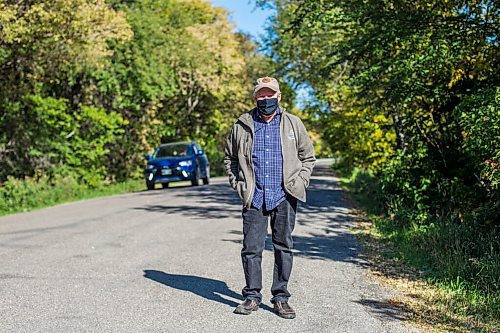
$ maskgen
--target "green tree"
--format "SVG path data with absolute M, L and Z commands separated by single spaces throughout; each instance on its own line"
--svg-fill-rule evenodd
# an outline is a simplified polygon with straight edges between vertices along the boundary
M 88 105 L 82 95 L 81 78 L 87 70 L 106 66 L 110 52 L 107 41 L 122 41 L 131 37 L 131 31 L 123 14 L 115 12 L 102 1 L 73 0 L 67 1 L 12 1 L 0 0 L 0 98 L 0 181 L 5 180 L 7 175 L 22 177 L 44 171 L 65 162 L 65 158 L 50 141 L 58 142 L 75 129 L 67 130 L 68 119 L 75 119 L 86 112 Z M 83 132 L 80 138 L 95 139 Z M 88 126 L 89 134 L 94 129 Z

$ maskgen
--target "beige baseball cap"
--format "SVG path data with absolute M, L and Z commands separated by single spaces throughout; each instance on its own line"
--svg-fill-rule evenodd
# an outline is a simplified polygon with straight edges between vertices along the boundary
M 276 92 L 280 92 L 279 84 L 276 78 L 266 76 L 261 78 L 257 79 L 255 88 L 253 93 L 254 97 L 259 90 L 266 87 L 271 89 Z

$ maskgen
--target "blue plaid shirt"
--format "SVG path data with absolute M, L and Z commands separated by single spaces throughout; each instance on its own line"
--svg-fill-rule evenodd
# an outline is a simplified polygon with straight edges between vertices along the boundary
M 264 122 L 259 116 L 257 111 L 253 112 L 254 128 L 254 139 L 252 157 L 256 180 L 256 187 L 251 205 L 259 209 L 264 205 L 265 210 L 272 210 L 285 200 L 285 194 L 283 186 L 283 163 L 281 142 L 280 129 L 281 114 L 277 113 L 269 123 Z

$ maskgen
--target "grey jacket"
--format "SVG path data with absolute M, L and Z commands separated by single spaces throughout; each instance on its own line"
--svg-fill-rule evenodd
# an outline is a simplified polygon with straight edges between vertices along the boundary
M 281 131 L 281 141 L 283 161 L 283 182 L 285 192 L 304 202 L 306 201 L 306 191 L 315 161 L 314 149 L 304 125 L 300 119 L 280 108 L 282 116 L 280 125 Z M 252 154 L 253 148 L 254 126 L 252 115 L 253 110 L 241 115 L 232 128 L 226 143 L 224 163 L 231 187 L 237 191 L 245 207 L 250 208 L 255 188 L 255 174 L 253 169 Z

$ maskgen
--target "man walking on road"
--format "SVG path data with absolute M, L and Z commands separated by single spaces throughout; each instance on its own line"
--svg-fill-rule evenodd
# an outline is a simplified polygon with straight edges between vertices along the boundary
M 292 254 L 293 243 L 291 234 L 294 228 L 297 205 L 297 200 L 305 201 L 309 180 L 315 161 L 314 150 L 305 127 L 299 118 L 287 112 L 279 105 L 281 94 L 278 81 L 271 77 L 258 78 L 253 94 L 257 107 L 240 116 L 233 126 L 226 144 L 224 162 L 230 184 L 238 193 L 243 203 L 243 247 L 241 254 L 246 283 L 243 289 L 244 302 L 237 306 L 234 312 L 247 315 L 258 309 L 262 299 L 262 271 L 261 264 L 269 218 L 271 226 L 275 260 L 271 292 L 273 296 L 271 301 L 274 305 L 274 312 L 281 317 L 289 319 L 295 318 L 295 312 L 288 303 L 290 295 L 287 287 L 291 272 L 293 259 Z

